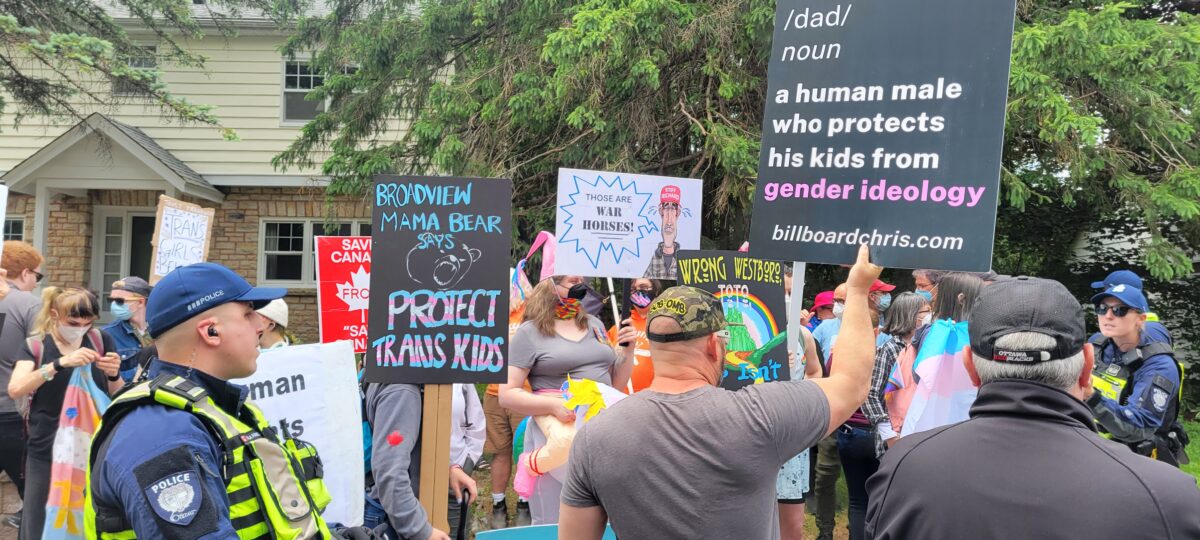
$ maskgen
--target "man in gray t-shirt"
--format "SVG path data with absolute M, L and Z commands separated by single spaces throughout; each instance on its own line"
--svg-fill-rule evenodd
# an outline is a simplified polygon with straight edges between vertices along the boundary
M 828 378 L 757 385 L 733 393 L 718 387 L 723 374 L 728 332 L 720 301 L 710 294 L 691 287 L 675 287 L 665 292 L 649 308 L 647 333 L 656 374 L 651 387 L 627 398 L 583 426 L 574 439 L 560 513 L 560 538 L 599 540 L 608 519 L 621 540 L 658 538 L 771 539 L 780 537 L 774 482 L 782 464 L 838 427 L 865 399 L 874 357 L 874 338 L 866 304 L 868 291 L 881 269 L 869 263 L 864 245 L 848 281 L 847 305 L 837 352 L 840 361 Z

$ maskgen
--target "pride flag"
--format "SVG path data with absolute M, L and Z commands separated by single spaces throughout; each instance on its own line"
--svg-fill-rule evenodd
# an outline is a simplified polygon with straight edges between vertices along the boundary
M 963 348 L 969 344 L 968 323 L 944 319 L 934 323 L 922 342 L 912 367 L 913 376 L 909 384 L 916 384 L 906 412 L 901 432 L 901 437 L 968 419 L 969 409 L 977 396 L 977 389 L 970 379 L 963 363 Z M 889 386 L 906 378 L 894 373 L 889 379 Z M 897 369 L 902 368 L 898 362 Z
M 111 401 L 107 394 L 97 386 L 93 379 L 91 367 L 73 368 L 66 392 L 53 447 L 50 490 L 46 506 L 46 518 L 43 535 L 43 540 L 71 540 L 84 538 L 84 493 L 91 440 L 100 422 L 101 417 Z

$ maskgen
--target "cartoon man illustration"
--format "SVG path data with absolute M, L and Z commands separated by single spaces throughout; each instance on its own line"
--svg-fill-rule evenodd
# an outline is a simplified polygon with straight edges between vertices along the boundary
M 654 255 L 643 277 L 655 279 L 675 280 L 677 275 L 675 258 L 680 246 L 676 239 L 678 231 L 677 227 L 680 210 L 681 193 L 679 187 L 672 185 L 665 185 L 660 192 L 659 214 L 661 218 L 661 230 L 663 241 L 659 243 Z

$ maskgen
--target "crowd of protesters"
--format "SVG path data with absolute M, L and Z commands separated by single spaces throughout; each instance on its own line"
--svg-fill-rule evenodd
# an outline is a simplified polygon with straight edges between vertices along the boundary
M 844 284 L 816 294 L 795 337 L 791 381 L 722 391 L 729 334 L 720 301 L 704 291 L 645 278 L 630 280 L 625 320 L 604 329 L 585 276 L 547 275 L 534 286 L 514 278 L 508 380 L 479 395 L 470 385 L 454 385 L 448 530 L 437 530 L 418 500 L 422 393 L 420 385 L 371 383 L 362 385 L 366 482 L 364 528 L 346 528 L 314 521 L 314 529 L 333 537 L 440 539 L 466 535 L 470 520 L 457 513 L 477 499 L 476 468 L 491 467 L 490 528 L 558 523 L 560 538 L 599 539 L 608 526 L 621 538 L 802 538 L 806 509 L 816 515 L 818 539 L 833 538 L 837 478 L 844 474 L 849 498 L 848 527 L 851 538 L 1200 537 L 1200 494 L 1194 480 L 1178 471 L 1187 436 L 1178 422 L 1182 376 L 1169 331 L 1153 315 L 1140 277 L 1121 270 L 1092 285 L 1100 333 L 1085 336 L 1082 306 L 1057 281 L 921 269 L 913 272 L 915 290 L 903 293 L 881 280 L 864 247 Z M 225 376 L 246 369 L 222 363 L 258 353 L 223 344 L 223 335 L 244 331 L 258 352 L 296 345 L 282 293 L 249 288 L 228 301 L 248 305 L 244 327 L 187 316 L 146 281 L 134 275 L 115 281 L 106 302 L 113 321 L 98 329 L 102 300 L 86 289 L 45 284 L 42 255 L 25 242 L 4 243 L 0 289 L 0 383 L 0 469 L 12 479 L 26 504 L 10 522 L 25 540 L 41 538 L 50 486 L 51 462 L 68 380 L 77 368 L 111 396 L 165 373 L 187 378 L 217 394 L 233 391 L 229 414 L 242 405 Z M 188 536 L 160 515 L 130 513 L 122 523 L 142 537 L 216 538 L 248 531 L 229 515 L 237 501 L 216 483 L 200 492 L 215 502 L 200 508 Z M 630 395 L 577 430 L 561 390 L 569 378 L 606 384 Z M 142 476 L 123 474 L 119 457 L 102 472 L 112 483 L 145 489 Z M 536 477 L 521 494 L 511 521 L 506 490 Z M 225 268 L 201 269 L 241 288 L 244 281 Z M 129 504 L 121 489 L 96 495 L 116 507 Z M 151 456 L 137 456 L 130 467 L 162 466 Z M 186 367 L 172 362 L 187 349 L 193 350 Z M 548 440 L 566 436 L 568 446 L 553 450 Z M 200 302 L 210 302 L 203 290 L 188 290 Z M 156 419 L 143 413 L 127 425 Z M 131 444 L 128 434 L 112 444 Z

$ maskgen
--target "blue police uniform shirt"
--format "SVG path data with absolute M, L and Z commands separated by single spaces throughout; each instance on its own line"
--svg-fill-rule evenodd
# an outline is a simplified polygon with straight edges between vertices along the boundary
M 1118 418 L 1136 428 L 1156 429 L 1162 426 L 1172 398 L 1176 397 L 1180 384 L 1179 371 L 1175 361 L 1168 355 L 1160 354 L 1145 358 L 1142 366 L 1131 377 L 1128 383 L 1132 386 L 1127 403 L 1123 405 L 1114 400 L 1101 396 L 1100 403 L 1115 414 Z M 1167 330 L 1160 323 L 1148 322 L 1144 327 L 1139 346 L 1155 343 L 1164 343 L 1171 344 L 1172 340 Z M 1121 353 L 1114 344 L 1096 352 L 1097 362 L 1103 365 L 1115 363 Z M 1094 334 L 1091 341 L 1104 338 L 1099 334 Z
M 143 405 L 128 413 L 111 434 L 104 460 L 93 466 L 93 475 L 99 475 L 93 497 L 98 505 L 119 509 L 139 538 L 158 538 L 192 540 L 236 538 L 237 534 L 230 520 L 226 489 L 221 476 L 221 448 L 198 418 L 191 413 L 158 405 Z M 239 410 L 248 393 L 245 387 L 226 382 L 201 372 L 153 358 L 147 375 L 152 378 L 162 373 L 177 375 L 205 388 L 216 404 L 228 413 Z
M 115 351 L 121 357 L 120 374 L 124 381 L 129 382 L 136 372 L 137 365 L 134 358 L 142 348 L 142 344 L 135 329 L 129 321 L 116 320 L 102 328 L 114 339 Z

